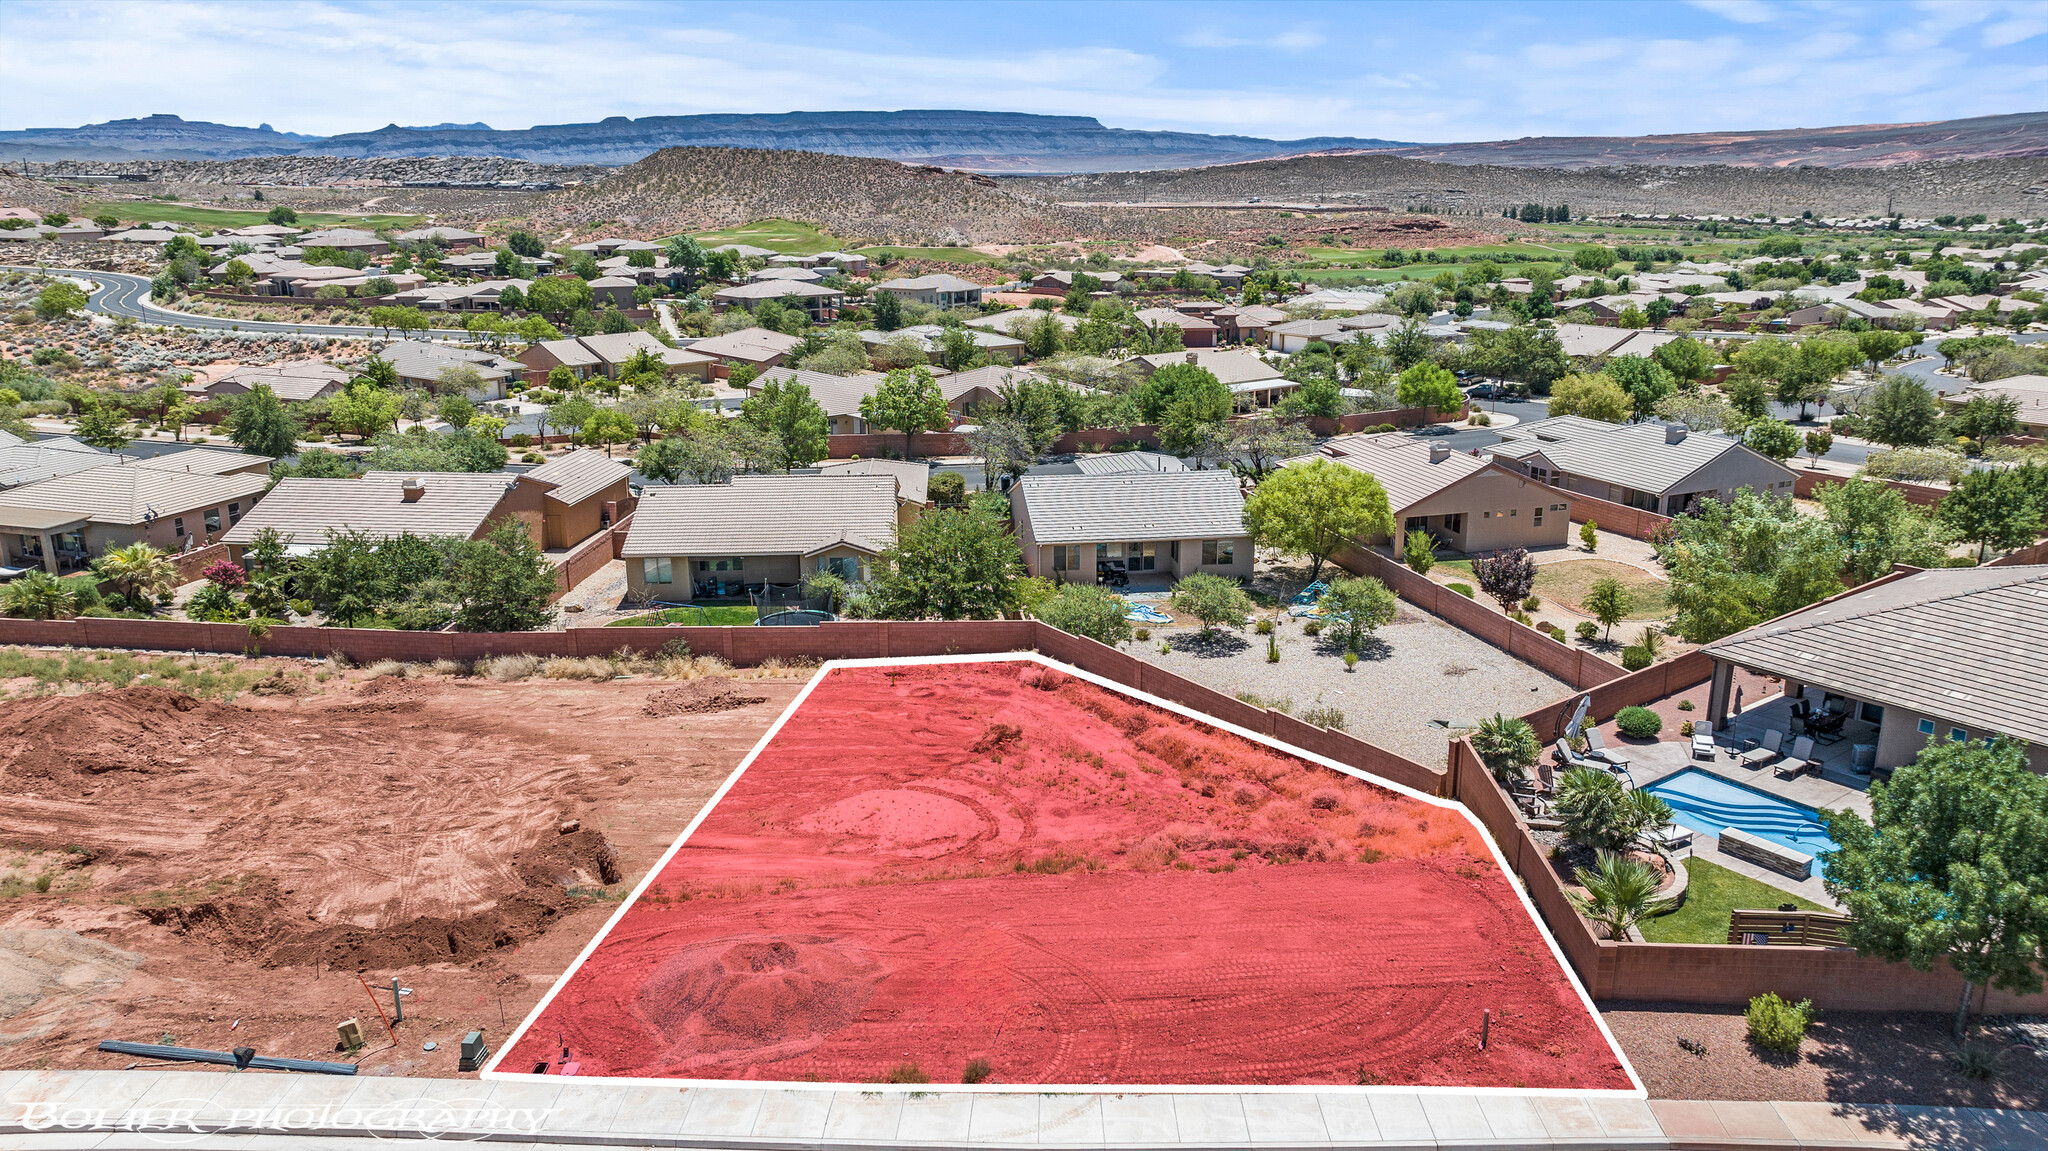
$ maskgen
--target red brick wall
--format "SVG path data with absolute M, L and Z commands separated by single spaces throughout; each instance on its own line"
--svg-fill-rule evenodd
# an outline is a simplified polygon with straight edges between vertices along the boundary
M 615 544 L 615 535 L 621 541 L 632 517 L 628 514 L 616 523 L 611 530 L 593 534 L 576 546 L 556 568 L 557 589 L 549 602 L 558 600 L 613 559 L 620 544 Z
M 1998 559 L 1989 561 L 1985 566 L 2016 566 L 2048 564 L 2048 539 L 2011 553 Z
M 1946 489 L 1902 481 L 1885 479 L 1879 481 L 1902 493 L 1908 502 L 1919 507 L 1931 508 L 1937 506 L 1948 493 Z M 1845 477 L 1824 472 L 1803 469 L 1799 471 L 1794 483 L 1794 495 L 1799 498 L 1810 498 L 1814 489 L 1823 484 L 1845 482 Z
M 1671 523 L 1670 517 L 1561 488 L 1550 488 L 1569 503 L 1569 519 L 1575 523 L 1595 522 L 1599 528 L 1642 540 L 1650 539 L 1656 530 Z
M 232 558 L 226 544 L 213 544 L 176 556 L 178 582 L 185 583 L 199 579 L 206 567 L 220 560 Z
M 905 449 L 905 437 L 897 432 L 828 436 L 828 457 L 834 459 L 859 458 L 880 458 L 886 453 L 901 457 Z M 911 438 L 911 456 L 918 458 L 946 455 L 970 455 L 965 436 L 950 432 L 923 432 Z

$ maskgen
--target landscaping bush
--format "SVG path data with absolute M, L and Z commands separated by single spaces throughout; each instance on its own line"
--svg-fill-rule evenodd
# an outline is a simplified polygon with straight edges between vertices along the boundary
M 883 1081 L 894 1084 L 919 1084 L 930 1083 L 929 1079 L 914 1062 L 906 1062 L 891 1069 Z
M 534 438 L 531 434 L 520 433 L 508 437 L 507 442 L 510 447 L 525 448 L 533 446 Z
M 1676 705 L 1678 710 L 1688 712 L 1695 710 L 1695 705 L 1690 699 L 1681 699 Z
M 969 1061 L 963 1069 L 961 1079 L 962 1084 L 976 1084 L 986 1081 L 992 1073 L 992 1067 L 989 1061 L 983 1058 L 976 1058 Z
M 1682 738 L 1690 738 L 1696 730 L 1693 722 L 1689 720 L 1685 720 L 1680 723 L 1678 733 Z
M 1137 628 L 1134 633 L 1134 637 L 1139 641 L 1149 641 L 1151 638 L 1151 634 L 1148 628 Z
M 1961 1045 L 1951 1057 L 1956 1072 L 1966 1078 L 1988 1083 L 1998 1078 L 2002 1071 L 2002 1061 L 1999 1051 L 1990 1045 L 1973 1039 Z M 39 884 L 48 878 L 44 875 Z
M 1541 608 L 1542 600 L 1538 596 L 1531 594 L 1522 601 L 1522 607 L 1525 611 L 1532 612 Z
M 1325 728 L 1341 730 L 1345 727 L 1346 719 L 1341 709 L 1331 706 L 1316 706 L 1304 710 L 1299 718 L 1312 725 Z
M 1347 672 L 1355 671 L 1359 658 L 1356 652 L 1351 650 L 1346 650 L 1343 655 L 1344 664 Z
M 1537 628 L 1561 643 L 1565 641 L 1566 634 L 1560 625 L 1547 621 L 1542 621 L 1537 624 Z
M 1304 623 L 1303 627 L 1303 631 L 1305 635 L 1313 637 L 1319 635 L 1322 629 L 1319 621 L 1311 619 Z
M 1801 1048 L 1806 1030 L 1815 1014 L 1810 1000 L 1804 1000 L 1796 1005 L 1790 1004 L 1773 993 L 1766 993 L 1752 998 L 1746 1011 L 1748 1037 L 1762 1048 L 1796 1055 Z
M 1596 638 L 1599 632 L 1597 625 L 1590 621 L 1583 621 L 1575 626 L 1574 631 L 1578 639 L 1582 641 L 1591 642 Z
M 1615 717 L 1616 729 L 1624 736 L 1637 739 L 1651 739 L 1661 732 L 1662 720 L 1654 711 L 1638 706 L 1623 708 Z
M 1621 663 L 1625 670 L 1632 672 L 1641 670 L 1650 666 L 1654 661 L 1654 657 L 1647 651 L 1637 646 L 1632 645 L 1624 648 L 1621 654 Z
M 1256 633 L 1260 635 L 1271 635 L 1274 631 L 1274 624 L 1271 619 L 1263 618 L 1258 620 L 1255 626 Z
M 1474 597 L 1475 591 L 1472 586 L 1461 582 L 1454 582 L 1447 585 L 1448 589 L 1469 599 Z

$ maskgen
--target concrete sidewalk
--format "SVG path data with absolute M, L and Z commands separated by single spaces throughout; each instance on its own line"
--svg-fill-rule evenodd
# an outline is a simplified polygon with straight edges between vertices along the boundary
M 0 1145 L 21 1151 L 179 1147 L 290 1151 L 367 1148 L 390 1139 L 487 1140 L 530 1147 L 905 1148 L 1352 1148 L 1399 1149 L 1500 1148 L 1602 1151 L 1785 1148 L 1806 1151 L 1942 1148 L 1960 1151 L 2035 1151 L 2048 1144 L 2048 1116 L 2034 1112 L 1797 1103 L 1643 1101 L 1622 1096 L 1419 1093 L 1393 1088 L 1134 1094 L 820 1086 L 814 1089 L 627 1086 L 597 1080 L 495 1081 L 149 1070 L 0 1072 Z

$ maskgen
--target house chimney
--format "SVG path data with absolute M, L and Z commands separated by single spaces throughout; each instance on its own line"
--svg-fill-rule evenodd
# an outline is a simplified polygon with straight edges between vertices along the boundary
M 1665 428 L 1665 443 L 1670 444 L 1676 444 L 1682 442 L 1688 434 L 1688 430 L 1683 424 L 1667 424 Z
M 1450 446 L 1445 444 L 1431 444 L 1429 450 L 1429 462 L 1433 464 L 1441 463 L 1447 460 L 1452 452 Z
M 417 502 L 424 494 L 426 487 L 424 480 L 416 477 L 404 480 L 401 488 L 403 501 L 408 503 Z

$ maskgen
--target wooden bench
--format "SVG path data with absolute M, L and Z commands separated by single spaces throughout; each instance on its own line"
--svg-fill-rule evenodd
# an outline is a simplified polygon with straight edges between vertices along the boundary
M 1737 858 L 1795 878 L 1809 878 L 1812 872 L 1813 857 L 1734 827 L 1728 827 L 1719 835 L 1719 844 L 1722 851 Z
M 1732 944 L 1808 945 L 1830 947 L 1846 946 L 1843 931 L 1850 920 L 1848 916 L 1832 912 L 1803 910 L 1790 912 L 1744 909 L 1732 910 L 1727 942 Z

